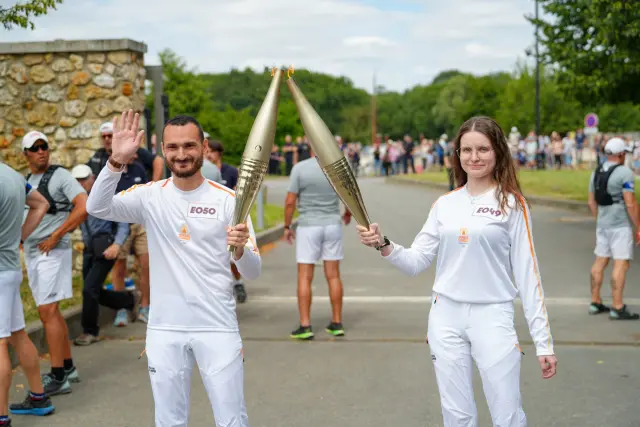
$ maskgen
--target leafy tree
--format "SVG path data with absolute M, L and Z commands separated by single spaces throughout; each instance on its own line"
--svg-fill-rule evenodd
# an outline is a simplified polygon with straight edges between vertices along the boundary
M 537 20 L 529 18 L 532 23 L 540 26 L 543 49 L 541 56 L 545 62 L 557 68 L 560 86 L 565 92 L 574 94 L 581 103 L 596 105 L 605 103 L 632 102 L 640 102 L 640 87 L 637 83 L 640 78 L 640 8 L 636 0 L 540 0 L 543 10 L 550 18 Z
M 63 0 L 30 0 L 26 2 L 19 2 L 11 7 L 4 7 L 0 4 L 0 21 L 6 30 L 10 30 L 14 26 L 33 30 L 35 26 L 32 20 L 32 17 L 44 15 L 51 9 L 56 10 L 56 4 L 62 4 Z

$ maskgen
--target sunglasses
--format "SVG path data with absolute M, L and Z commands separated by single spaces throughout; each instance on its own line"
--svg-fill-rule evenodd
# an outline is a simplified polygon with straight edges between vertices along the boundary
M 36 153 L 41 149 L 43 150 L 41 151 L 48 151 L 49 147 L 50 146 L 46 143 L 42 143 L 44 144 L 36 145 L 35 145 L 27 149 L 27 150 L 31 152 Z

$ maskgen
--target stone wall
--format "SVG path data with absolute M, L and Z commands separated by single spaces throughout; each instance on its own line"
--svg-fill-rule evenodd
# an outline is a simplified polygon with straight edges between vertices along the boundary
M 48 136 L 51 149 L 51 162 L 69 169 L 77 164 L 85 163 L 102 144 L 99 135 L 99 126 L 123 111 L 131 108 L 142 113 L 144 106 L 145 69 L 144 62 L 145 45 L 131 40 L 84 40 L 25 43 L 0 43 L 0 159 L 23 174 L 28 173 L 27 164 L 20 147 L 22 136 L 30 130 L 39 130 Z M 82 249 L 78 230 L 73 234 L 75 251 Z
M 26 162 L 20 150 L 21 137 L 30 130 L 40 130 L 49 137 L 52 148 L 52 162 L 70 168 L 77 164 L 86 162 L 95 150 L 101 147 L 98 129 L 101 123 L 112 119 L 113 115 L 130 108 L 141 112 L 144 107 L 144 85 L 145 79 L 144 52 L 132 49 L 125 43 L 114 43 L 114 51 L 65 51 L 59 48 L 52 52 L 37 52 L 37 47 L 46 43 L 21 43 L 25 52 L 11 53 L 0 53 L 0 158 L 20 172 L 26 171 Z M 0 44 L 0 52 L 9 50 Z

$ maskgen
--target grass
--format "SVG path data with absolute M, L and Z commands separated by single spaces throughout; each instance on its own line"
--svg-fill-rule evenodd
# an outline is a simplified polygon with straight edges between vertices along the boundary
M 23 281 L 21 285 L 21 295 L 23 303 L 25 316 L 25 321 L 28 323 L 32 321 L 39 320 L 39 314 L 30 290 L 26 273 L 25 272 Z M 277 205 L 265 204 L 265 229 L 273 227 L 284 222 L 284 208 Z M 80 276 L 73 277 L 73 298 L 61 302 L 61 309 L 64 310 L 71 307 L 82 304 L 82 297 L 83 281 Z M 255 203 L 250 214 L 256 233 L 263 230 L 257 228 L 257 208 Z
M 526 170 L 522 170 L 518 172 L 520 184 L 525 196 L 534 196 L 554 198 L 564 200 L 570 200 L 586 202 L 588 197 L 589 182 L 592 170 L 544 170 L 538 171 Z M 446 172 L 427 172 L 419 174 L 410 174 L 397 176 L 401 179 L 418 180 L 429 182 L 444 183 L 448 183 L 448 178 Z M 640 194 L 636 193 L 636 198 L 640 201 Z

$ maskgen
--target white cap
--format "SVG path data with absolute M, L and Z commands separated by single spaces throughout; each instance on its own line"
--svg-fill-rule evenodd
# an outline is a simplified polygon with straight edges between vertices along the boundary
M 626 143 L 620 138 L 614 137 L 607 142 L 605 146 L 605 154 L 609 154 L 614 155 L 620 154 L 624 152 L 632 152 L 631 147 L 628 147 Z
M 113 123 L 111 122 L 106 122 L 102 124 L 101 125 L 99 129 L 100 133 L 101 134 L 112 134 L 113 132 Z
M 35 142 L 39 140 L 43 140 L 48 143 L 48 138 L 42 133 L 38 131 L 30 131 L 23 137 L 22 142 L 22 150 L 28 149 L 32 147 L 35 143 Z
M 71 171 L 73 178 L 78 179 L 83 179 L 87 178 L 93 174 L 92 170 L 88 165 L 84 164 L 79 164 L 74 167 Z
M 209 133 L 205 132 L 203 132 L 203 133 L 205 139 L 209 139 L 210 137 Z

